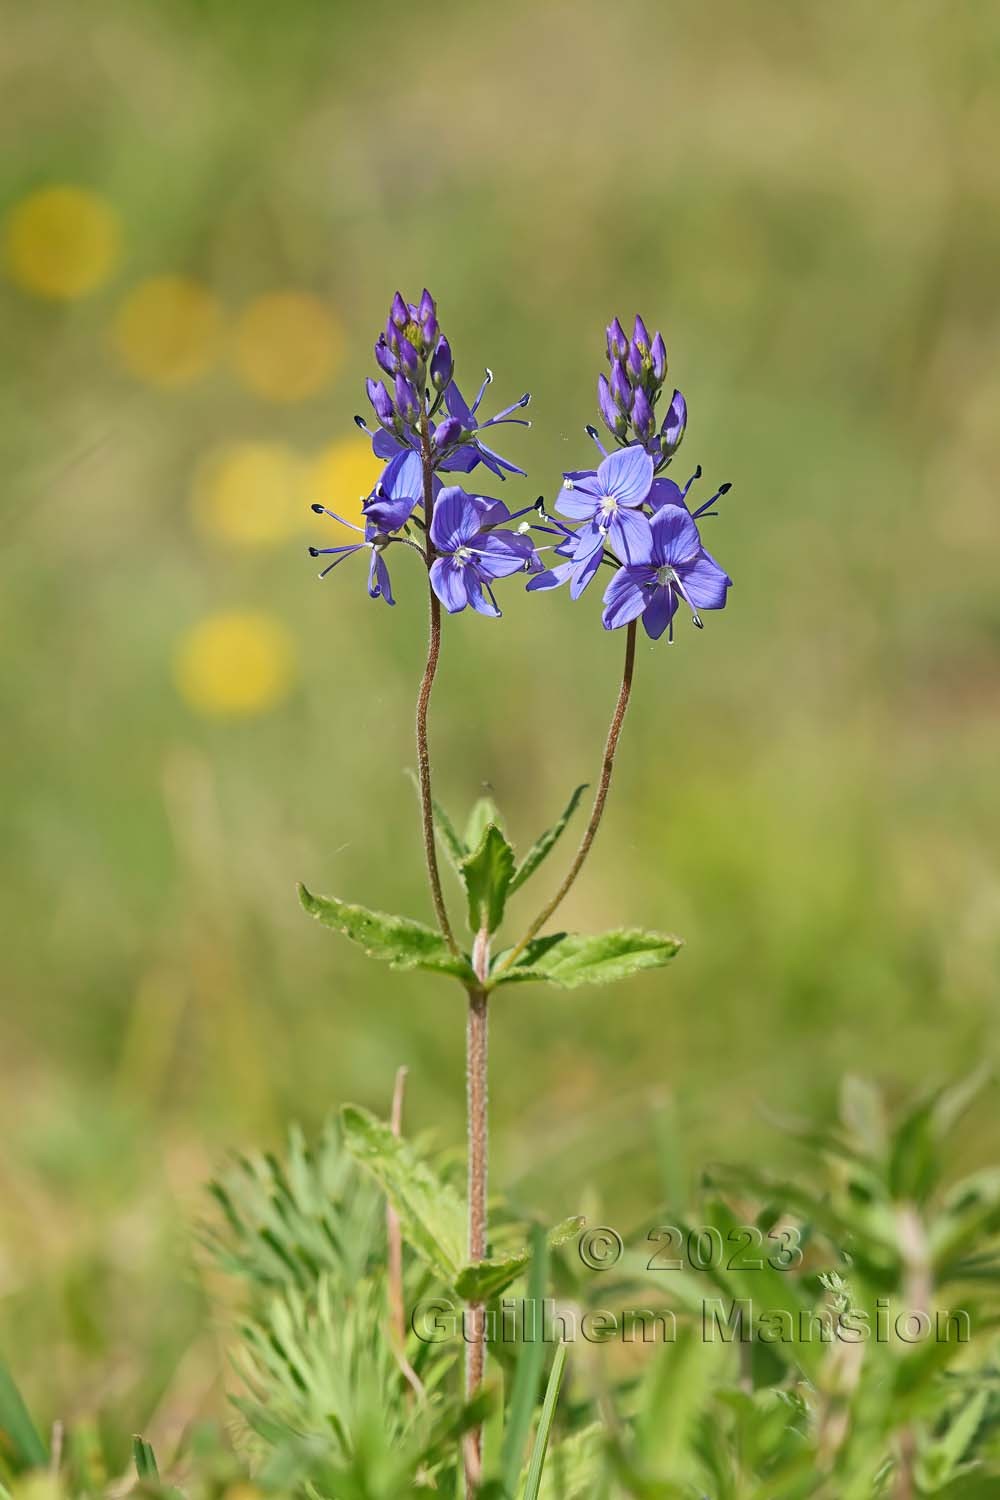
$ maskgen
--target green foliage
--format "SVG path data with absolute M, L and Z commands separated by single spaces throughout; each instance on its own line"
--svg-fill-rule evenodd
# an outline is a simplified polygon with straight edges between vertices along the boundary
M 19 1390 L 4 1361 L 0 1357 L 0 1458 L 6 1461 L 10 1471 L 15 1474 L 45 1465 L 48 1460 L 46 1448 L 35 1427 Z
M 313 896 L 304 885 L 299 885 L 299 898 L 304 909 L 322 923 L 359 944 L 369 956 L 379 958 L 395 968 L 404 970 L 418 968 L 453 976 L 467 982 L 474 982 L 475 977 L 467 959 L 454 956 L 440 934 L 414 920 L 376 912 L 329 897 Z
M 516 891 L 532 876 L 552 850 L 566 828 L 576 809 L 587 784 L 584 783 L 575 788 L 564 811 L 556 823 L 539 837 L 531 847 L 515 871 L 510 883 L 510 893 Z
M 159 1478 L 159 1471 L 154 1450 L 151 1444 L 137 1434 L 133 1439 L 133 1457 L 136 1473 L 140 1481 L 150 1480 L 156 1482 Z
M 523 954 L 509 969 L 503 970 L 504 952 L 498 954 L 493 967 L 497 985 L 533 981 L 546 981 L 568 989 L 586 984 L 611 983 L 644 970 L 663 966 L 679 951 L 683 941 L 675 937 L 638 930 L 615 930 L 598 935 L 559 934 L 529 942 Z
M 438 1178 L 407 1141 L 395 1136 L 390 1127 L 368 1111 L 357 1106 L 344 1106 L 341 1116 L 345 1144 L 356 1160 L 372 1173 L 389 1199 L 399 1218 L 403 1234 L 410 1246 L 443 1281 L 450 1284 L 454 1282 L 463 1263 L 466 1233 L 464 1205 L 454 1190 Z
M 480 1301 L 497 1297 L 513 1283 L 528 1263 L 530 1256 L 529 1247 L 506 1255 L 493 1257 L 465 1265 L 458 1273 L 453 1284 L 459 1296 L 468 1301 Z M 549 1250 L 560 1248 L 578 1235 L 585 1221 L 582 1216 L 571 1216 L 544 1235 Z
M 474 933 L 484 929 L 492 935 L 502 923 L 507 898 L 515 868 L 514 851 L 497 825 L 491 822 L 486 826 L 475 850 L 462 860 L 460 870 L 468 898 L 468 918 L 470 928 Z

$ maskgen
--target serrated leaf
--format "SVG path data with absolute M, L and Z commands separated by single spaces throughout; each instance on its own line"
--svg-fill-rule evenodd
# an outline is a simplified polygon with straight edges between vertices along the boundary
M 490 933 L 496 931 L 502 920 L 508 891 L 515 864 L 513 849 L 497 826 L 491 822 L 485 829 L 476 850 L 461 862 L 460 872 L 467 891 L 469 926 L 474 933 L 485 927 Z
M 485 795 L 475 803 L 470 814 L 464 833 L 464 843 L 468 852 L 477 849 L 488 825 L 492 824 L 502 828 L 502 821 L 498 808 L 491 797 Z
M 565 987 L 613 982 L 644 970 L 663 966 L 679 951 L 683 941 L 676 937 L 639 930 L 616 930 L 597 935 L 560 934 L 528 945 L 518 962 L 498 975 L 494 982 L 500 984 L 532 980 L 547 981 Z M 504 955 L 499 955 L 495 970 L 502 965 Z
M 510 883 L 509 892 L 511 894 L 522 886 L 538 868 L 550 852 L 566 828 L 576 809 L 587 784 L 581 784 L 574 791 L 563 813 L 556 823 L 540 836 L 528 851 L 521 863 L 515 871 Z
M 529 1261 L 531 1251 L 527 1247 L 515 1253 L 470 1263 L 462 1267 L 455 1280 L 455 1289 L 465 1301 L 485 1301 L 500 1294 L 514 1281 Z M 575 1216 L 563 1221 L 544 1237 L 549 1250 L 557 1248 L 575 1237 L 583 1227 L 584 1219 L 580 1216 Z
M 465 1257 L 465 1210 L 457 1193 L 439 1178 L 404 1139 L 395 1136 L 389 1125 L 359 1106 L 347 1105 L 340 1111 L 345 1144 L 356 1160 L 375 1176 L 398 1217 L 403 1237 L 415 1252 L 445 1281 L 454 1284 Z
M 316 896 L 299 884 L 299 898 L 304 909 L 322 923 L 359 944 L 369 956 L 381 959 L 397 969 L 417 968 L 452 975 L 466 982 L 475 982 L 475 975 L 467 958 L 452 954 L 443 937 L 432 929 L 411 919 L 380 913 L 330 897 Z

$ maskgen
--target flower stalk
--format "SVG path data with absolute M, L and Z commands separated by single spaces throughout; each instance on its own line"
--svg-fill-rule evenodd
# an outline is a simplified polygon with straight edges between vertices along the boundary
M 563 881 L 553 897 L 532 922 L 523 936 L 498 967 L 495 977 L 509 969 L 552 917 L 572 887 L 588 856 L 602 818 L 612 778 L 617 747 L 631 695 L 635 661 L 636 623 L 634 619 L 627 626 L 624 665 L 619 692 L 607 735 L 600 777 L 590 817 L 571 865 Z

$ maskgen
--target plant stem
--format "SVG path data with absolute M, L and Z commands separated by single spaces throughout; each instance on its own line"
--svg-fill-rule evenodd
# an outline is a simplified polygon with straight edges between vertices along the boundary
M 467 1076 L 468 1192 L 468 1260 L 473 1262 L 485 1259 L 487 1251 L 488 1119 L 488 996 L 485 989 L 472 987 L 468 991 L 466 1039 Z M 482 1383 L 485 1364 L 485 1311 L 483 1302 L 475 1302 L 468 1305 L 466 1381 L 466 1401 L 474 1399 Z M 464 1450 L 467 1497 L 474 1495 L 480 1475 L 482 1431 L 479 1425 L 466 1434 Z M 489 969 L 489 932 L 484 928 L 477 936 L 473 951 L 474 966 L 479 980 L 484 981 Z
M 424 504 L 428 530 L 424 556 L 428 571 L 429 609 L 429 635 L 427 660 L 417 699 L 416 724 L 419 787 L 421 804 L 424 853 L 433 904 L 439 927 L 452 953 L 458 957 L 459 951 L 450 922 L 442 889 L 436 849 L 428 735 L 428 711 L 440 653 L 441 627 L 440 603 L 430 584 L 429 570 L 435 556 L 429 532 L 433 509 L 433 461 L 428 417 L 425 411 L 421 423 L 421 447 L 423 467 Z
M 627 625 L 624 666 L 618 697 L 607 735 L 600 778 L 590 817 L 570 869 L 556 893 L 494 973 L 493 978 L 510 967 L 551 918 L 573 885 L 589 853 L 602 817 L 611 781 L 617 745 L 630 699 L 634 669 L 637 625 L 634 620 Z

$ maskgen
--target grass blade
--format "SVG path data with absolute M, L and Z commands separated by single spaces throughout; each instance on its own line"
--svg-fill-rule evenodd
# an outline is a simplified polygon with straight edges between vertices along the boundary
M 46 1466 L 48 1462 L 48 1452 L 32 1421 L 22 1397 L 4 1361 L 0 1358 L 0 1448 L 15 1473 Z
M 514 1500 L 522 1467 L 524 1450 L 529 1431 L 544 1359 L 544 1345 L 541 1338 L 541 1315 L 548 1274 L 548 1246 L 543 1230 L 537 1225 L 532 1228 L 531 1242 L 532 1256 L 528 1277 L 527 1300 L 533 1307 L 531 1336 L 522 1344 L 514 1377 L 501 1454 L 501 1477 L 504 1494 Z
M 537 1500 L 548 1444 L 563 1377 L 567 1354 L 567 1345 L 561 1342 L 557 1347 L 548 1382 L 533 1446 L 523 1493 L 523 1500 Z

